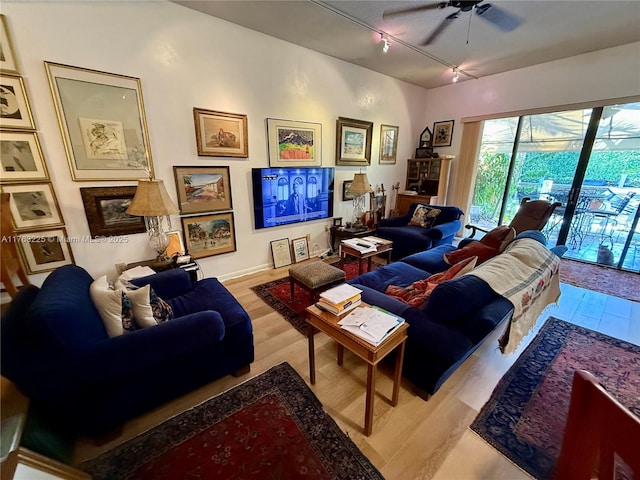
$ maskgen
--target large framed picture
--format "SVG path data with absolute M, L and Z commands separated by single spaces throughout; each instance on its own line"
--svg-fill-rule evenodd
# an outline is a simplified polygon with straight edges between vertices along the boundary
M 132 180 L 153 176 L 153 168 L 140 79 L 127 76 L 49 62 L 45 62 L 46 70 L 72 179 L 77 181 Z
M 396 162 L 397 150 L 399 127 L 397 126 L 386 125 L 382 124 L 380 130 L 380 143 L 379 164 L 395 164 Z
M 310 259 L 309 250 L 308 241 L 306 237 L 302 237 L 292 240 L 291 247 L 295 263 Z
M 19 234 L 18 245 L 19 251 L 28 274 L 35 274 L 54 270 L 62 266 L 75 263 L 70 246 L 65 228 L 51 230 L 37 231 Z
M 129 215 L 126 211 L 135 195 L 136 186 L 124 186 L 122 187 L 90 187 L 80 188 L 81 195 L 90 231 L 92 238 L 132 234 L 142 233 L 146 232 L 144 217 Z
M 194 258 L 200 258 L 222 254 L 236 251 L 236 244 L 233 212 L 223 213 L 191 217 L 182 217 L 182 223 L 183 231 L 186 242 L 188 253 Z
M 447 121 L 435 122 L 433 128 L 433 134 L 432 147 L 450 146 L 452 142 L 452 136 L 454 124 L 454 120 L 449 120 Z
M 336 165 L 348 165 L 363 166 L 370 165 L 371 161 L 371 147 L 373 123 L 365 121 L 341 117 L 339 117 L 337 121 L 336 158 Z
M 181 214 L 192 214 L 228 210 L 232 209 L 232 201 L 229 170 L 229 166 L 211 167 L 185 166 L 173 166 L 179 205 Z
M 0 70 L 11 72 L 18 72 L 16 58 L 14 54 L 10 38 L 5 15 L 0 15 Z
M 282 239 L 274 240 L 270 242 L 272 256 L 274 264 L 274 268 L 278 268 L 292 264 L 292 255 L 290 247 L 288 238 L 284 238 Z
M 9 205 L 14 225 L 16 231 L 38 228 L 45 228 L 63 225 L 62 215 L 61 215 L 52 185 L 48 183 L 22 184 L 2 185 L 2 191 L 10 194 L 10 200 Z
M 247 115 L 208 110 L 193 107 L 198 155 L 203 156 L 234 157 L 248 157 L 248 136 Z
M 49 180 L 49 176 L 44 158 L 36 132 L 22 131 L 2 131 L 0 134 L 0 183 L 15 182 L 27 182 Z
M 322 166 L 322 125 L 318 123 L 302 122 L 268 118 L 267 123 L 269 154 L 269 167 L 289 167 Z
M 3 74 L 0 78 L 0 100 L 2 107 L 0 110 L 0 128 L 15 129 L 34 130 L 35 126 L 29 105 L 24 82 L 21 76 Z

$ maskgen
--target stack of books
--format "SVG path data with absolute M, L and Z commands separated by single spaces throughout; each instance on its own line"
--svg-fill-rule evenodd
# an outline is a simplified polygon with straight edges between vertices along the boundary
M 361 290 L 348 284 L 345 283 L 320 293 L 319 300 L 316 304 L 317 307 L 321 309 L 329 312 L 335 315 L 340 315 L 351 310 L 361 304 Z

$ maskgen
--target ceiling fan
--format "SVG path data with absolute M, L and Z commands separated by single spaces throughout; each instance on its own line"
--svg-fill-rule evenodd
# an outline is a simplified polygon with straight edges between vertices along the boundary
M 464 1 L 450 0 L 448 1 L 406 8 L 386 10 L 383 14 L 384 19 L 400 15 L 404 15 L 426 11 L 443 9 L 449 7 L 453 7 L 459 10 L 447 16 L 425 40 L 420 44 L 424 46 L 428 45 L 435 41 L 451 22 L 459 17 L 461 12 L 465 13 L 474 10 L 477 15 L 489 22 L 499 29 L 506 32 L 514 30 L 521 24 L 521 19 L 498 7 L 489 3 L 481 4 L 484 0 L 474 0 Z

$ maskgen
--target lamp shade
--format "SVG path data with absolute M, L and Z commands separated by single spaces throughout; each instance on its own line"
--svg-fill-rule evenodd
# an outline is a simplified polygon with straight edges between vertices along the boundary
M 162 180 L 151 179 L 149 180 L 139 180 L 135 195 L 130 205 L 127 210 L 128 214 L 132 215 L 149 217 L 154 216 L 162 216 L 179 213 L 179 209 L 171 199 L 168 194 Z
M 373 190 L 370 185 L 366 173 L 356 173 L 352 183 L 347 192 L 356 195 L 361 195 L 373 192 Z

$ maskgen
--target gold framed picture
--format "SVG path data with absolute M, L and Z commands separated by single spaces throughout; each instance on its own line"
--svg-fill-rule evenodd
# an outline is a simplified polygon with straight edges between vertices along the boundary
M 232 202 L 229 166 L 204 167 L 194 166 L 173 166 L 180 211 L 182 215 L 227 210 L 232 209 Z
M 336 160 L 336 165 L 341 166 L 368 166 L 371 162 L 371 148 L 373 123 L 365 121 L 341 117 L 337 119 Z
M 271 250 L 274 266 L 274 268 L 279 268 L 285 266 L 291 265 L 293 263 L 292 258 L 292 254 L 289 242 L 289 238 L 285 238 L 281 239 L 270 241 Z
M 21 255 L 28 274 L 36 274 L 54 270 L 64 265 L 73 264 L 74 260 L 65 228 L 37 231 L 21 233 L 18 237 L 18 248 Z
M 322 166 L 322 125 L 318 123 L 296 121 L 268 118 L 267 125 L 269 156 L 269 167 L 297 167 Z
M 182 218 L 182 225 L 188 253 L 194 258 L 200 258 L 222 254 L 236 251 L 236 246 L 234 220 L 232 212 L 218 214 L 206 215 Z
M 248 136 L 247 115 L 223 112 L 193 107 L 197 148 L 198 155 L 203 156 L 232 157 L 248 157 Z
M 34 130 L 35 126 L 29 105 L 23 78 L 19 76 L 3 74 L 0 78 L 0 99 L 3 107 L 0 111 L 0 128 L 13 129 Z
M 16 58 L 14 54 L 10 38 L 5 15 L 0 15 L 0 70 L 10 72 L 18 73 Z
M 397 151 L 399 128 L 398 126 L 385 125 L 383 124 L 380 128 L 380 139 L 379 164 L 396 164 Z
M 27 230 L 37 228 L 45 228 L 63 225 L 62 217 L 55 194 L 54 190 L 51 183 L 20 184 L 2 185 L 2 191 L 10 194 L 10 200 L 9 205 L 14 225 L 15 231 Z
M 0 183 L 17 182 L 27 182 L 49 180 L 49 175 L 36 131 L 0 131 Z

